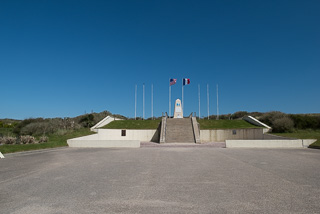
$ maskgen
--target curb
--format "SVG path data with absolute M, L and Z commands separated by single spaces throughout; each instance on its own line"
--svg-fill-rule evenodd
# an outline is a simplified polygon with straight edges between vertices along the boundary
M 32 150 L 19 152 L 9 153 L 5 153 L 6 157 L 11 157 L 15 156 L 24 155 L 32 154 L 41 153 L 55 151 L 64 149 L 69 148 L 68 146 L 64 146 L 64 147 L 51 148 L 43 149 Z

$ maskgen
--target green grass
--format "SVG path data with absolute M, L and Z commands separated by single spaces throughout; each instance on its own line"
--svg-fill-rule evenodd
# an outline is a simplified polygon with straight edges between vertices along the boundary
M 157 129 L 161 121 L 162 120 L 116 120 L 112 122 L 101 128 L 110 129 Z
M 271 133 L 273 134 L 281 136 L 294 138 L 303 139 L 317 139 L 317 141 L 309 146 L 312 148 L 319 148 L 320 150 L 320 130 L 296 130 L 295 132 L 291 133 Z
M 59 134 L 49 135 L 49 141 L 45 143 L 37 144 L 29 144 L 9 145 L 2 145 L 0 146 L 0 150 L 3 154 L 8 153 L 18 152 L 25 151 L 43 149 L 60 147 L 67 146 L 67 140 L 73 138 L 87 135 L 94 134 L 90 130 L 86 128 L 82 128 L 82 129 L 71 131 L 65 132 L 67 133 Z
M 249 128 L 262 128 L 251 124 L 243 120 L 213 120 L 199 119 L 201 120 L 197 120 L 200 125 L 200 129 L 202 130 L 211 129 L 235 129 L 240 128 L 238 129 Z

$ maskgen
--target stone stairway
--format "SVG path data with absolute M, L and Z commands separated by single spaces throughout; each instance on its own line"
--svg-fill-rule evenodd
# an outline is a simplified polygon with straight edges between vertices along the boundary
M 192 125 L 191 120 L 190 118 L 167 118 L 166 129 L 166 138 L 165 143 L 195 143 L 195 142 Z

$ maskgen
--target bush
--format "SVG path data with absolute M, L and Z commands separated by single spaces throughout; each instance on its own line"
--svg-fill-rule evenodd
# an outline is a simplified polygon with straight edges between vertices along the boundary
M 25 144 L 32 144 L 36 143 L 36 141 L 34 137 L 29 135 L 24 135 L 26 136 L 20 136 L 20 143 Z
M 264 123 L 265 123 L 270 126 L 273 127 L 274 122 L 278 119 L 280 119 L 288 116 L 284 113 L 277 111 L 273 111 L 271 112 L 266 113 L 260 117 L 260 120 Z
M 292 132 L 294 128 L 294 123 L 292 119 L 288 117 L 282 117 L 284 118 L 280 118 L 273 121 L 273 127 L 272 125 L 273 131 L 274 132 L 282 133 L 285 132 Z
M 248 115 L 248 112 L 246 111 L 240 111 L 233 113 L 231 117 L 232 119 L 236 119 L 243 118 L 243 117 Z
M 42 118 L 28 118 L 30 119 L 26 119 L 22 121 L 16 125 L 13 131 L 15 134 L 19 135 L 21 134 L 21 130 L 26 126 L 29 124 L 33 123 L 42 122 L 45 120 Z
M 39 143 L 43 143 L 48 142 L 49 138 L 46 136 L 41 136 L 39 139 Z
M 319 129 L 320 127 L 320 117 L 318 116 L 304 115 L 298 114 L 300 115 L 290 115 L 290 118 L 294 121 L 295 127 L 295 128 L 300 129 Z
M 5 137 L 1 137 L 0 139 L 0 143 L 3 144 L 15 144 L 17 140 L 17 138 L 16 137 L 12 137 L 9 136 Z
M 46 134 L 51 134 L 55 132 L 59 129 L 59 124 L 56 123 L 58 122 L 51 121 L 48 121 L 44 122 L 39 122 L 31 123 L 22 128 L 20 132 L 23 135 L 33 135 L 38 136 Z
M 94 115 L 92 114 L 88 114 L 84 116 L 80 119 L 80 124 L 81 122 L 82 126 L 86 128 L 91 127 L 94 125 Z

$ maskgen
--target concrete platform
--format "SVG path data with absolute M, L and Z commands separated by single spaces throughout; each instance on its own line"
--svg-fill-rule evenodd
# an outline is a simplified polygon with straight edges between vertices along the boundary
M 6 159 L 0 159 L 0 201 L 1 213 L 23 214 L 90 213 L 140 213 L 144 214 L 163 213 L 257 213 L 319 213 L 320 209 L 319 197 L 320 189 L 319 183 L 320 179 L 320 150 L 306 149 L 215 149 L 199 148 L 167 147 L 162 149 L 154 148 L 133 149 L 115 148 L 66 148 L 53 151 L 20 153 L 15 155 L 5 154 Z

